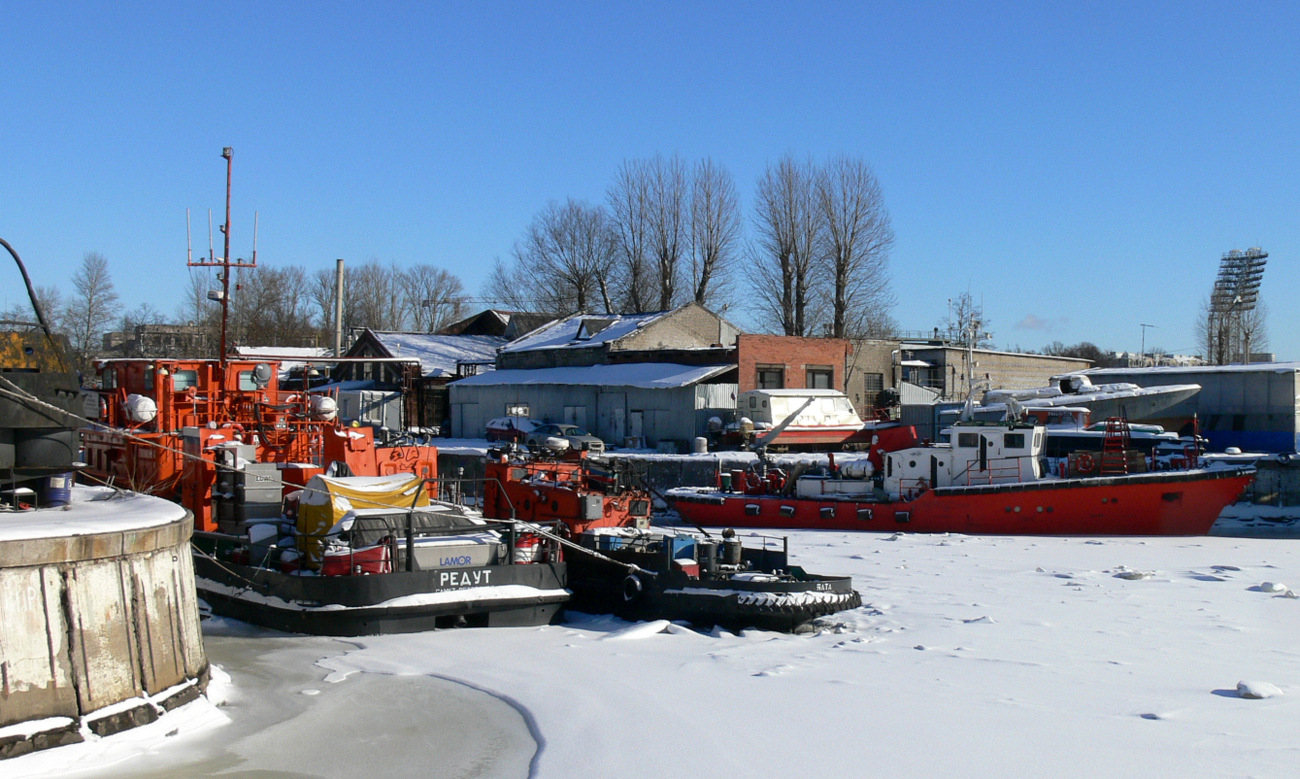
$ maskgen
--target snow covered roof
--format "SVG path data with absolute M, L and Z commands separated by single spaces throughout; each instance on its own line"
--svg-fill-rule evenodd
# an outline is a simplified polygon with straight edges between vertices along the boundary
M 237 346 L 234 351 L 239 358 L 256 359 L 261 357 L 284 358 L 288 357 L 297 358 L 303 361 L 329 357 L 333 357 L 332 349 L 323 347 L 254 346 L 253 346 Z
M 333 357 L 333 349 L 324 347 L 249 346 L 238 346 L 234 349 L 236 357 L 243 359 L 256 360 L 266 359 L 279 361 L 280 378 L 287 378 L 292 370 L 302 368 L 309 362 L 325 360 Z
M 1170 366 L 1131 368 L 1099 368 L 1080 372 L 1092 376 L 1103 376 L 1115 374 L 1130 376 L 1136 374 L 1162 375 L 1173 374 L 1262 372 L 1281 373 L 1300 372 L 1300 362 L 1275 362 L 1269 363 L 1234 364 L 1230 365 Z
M 926 361 L 922 360 L 910 359 L 912 360 L 902 360 L 900 364 L 904 367 L 920 367 L 925 368 L 932 367 L 932 364 Z
M 734 365 L 689 366 L 673 363 L 629 363 L 623 364 L 533 369 L 518 369 L 498 370 L 464 378 L 452 386 L 544 385 L 618 386 L 644 388 L 675 388 L 693 385 L 735 369 Z
M 631 334 L 672 312 L 658 312 L 649 314 L 627 315 L 600 315 L 578 314 L 550 323 L 519 338 L 502 347 L 501 352 L 515 352 L 539 349 L 586 348 L 611 342 Z
M 420 360 L 422 374 L 427 377 L 438 377 L 455 376 L 457 363 L 495 363 L 497 349 L 506 343 L 506 339 L 496 336 L 450 335 L 379 331 L 370 331 L 389 353 L 396 357 L 412 357 Z

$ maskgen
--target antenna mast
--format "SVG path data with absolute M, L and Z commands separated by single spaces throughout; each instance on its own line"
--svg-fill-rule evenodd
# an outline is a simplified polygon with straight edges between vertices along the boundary
M 232 183 L 233 155 L 233 147 L 224 147 L 221 154 L 227 165 L 226 208 L 225 223 L 219 227 L 224 237 L 223 257 L 212 257 L 211 236 L 210 230 L 210 255 L 208 261 L 193 262 L 191 258 L 187 258 L 187 265 L 193 267 L 221 267 L 220 277 L 222 282 L 221 293 L 209 292 L 209 298 L 215 298 L 218 294 L 222 309 L 219 359 L 223 376 L 227 360 L 227 335 L 229 312 L 230 268 L 256 268 L 256 225 L 254 236 L 254 253 L 252 261 L 247 263 L 238 260 L 231 262 L 230 255 L 231 187 Z

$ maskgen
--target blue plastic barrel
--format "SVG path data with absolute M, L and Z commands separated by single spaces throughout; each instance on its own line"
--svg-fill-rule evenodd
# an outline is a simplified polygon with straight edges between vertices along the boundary
M 71 490 L 73 479 L 71 473 L 64 473 L 47 476 L 42 481 L 42 491 L 44 495 L 44 501 L 47 506 L 64 506 L 69 504 L 71 499 Z

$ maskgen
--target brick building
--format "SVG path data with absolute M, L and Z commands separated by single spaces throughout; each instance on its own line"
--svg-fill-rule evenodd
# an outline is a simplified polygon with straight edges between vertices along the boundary
M 737 358 L 739 371 L 738 390 L 742 392 L 757 389 L 802 389 L 807 388 L 844 390 L 847 364 L 852 350 L 848 340 L 841 339 L 752 334 L 739 334 L 737 340 Z

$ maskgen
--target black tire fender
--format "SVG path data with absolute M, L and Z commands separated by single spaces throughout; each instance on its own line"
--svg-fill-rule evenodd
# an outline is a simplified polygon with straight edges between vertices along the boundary
M 644 585 L 639 576 L 635 574 L 630 574 L 623 580 L 622 591 L 622 595 L 624 603 L 631 604 L 640 600 L 644 595 Z

